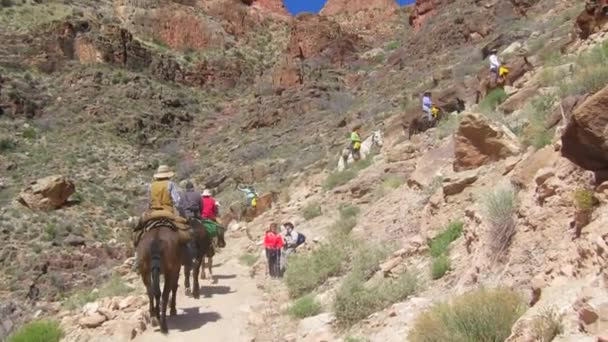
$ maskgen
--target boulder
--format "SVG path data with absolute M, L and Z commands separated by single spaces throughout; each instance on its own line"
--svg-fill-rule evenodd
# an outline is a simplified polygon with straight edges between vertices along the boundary
M 538 85 L 532 85 L 534 86 L 527 87 L 517 91 L 498 107 L 498 109 L 506 114 L 510 114 L 518 109 L 523 108 L 526 103 L 534 96 L 538 93 Z
M 443 187 L 443 193 L 445 197 L 450 196 L 458 194 L 462 192 L 467 187 L 475 182 L 478 178 L 478 172 L 475 170 L 471 170 L 465 172 L 459 173 L 450 179 L 444 180 Z
M 74 194 L 75 188 L 74 183 L 63 176 L 59 175 L 53 175 L 37 180 L 33 182 L 20 193 L 18 201 L 27 207 L 34 210 L 49 210 L 58 209 L 65 205 L 70 195 Z
M 333 341 L 334 339 L 332 331 L 332 324 L 335 320 L 335 315 L 328 313 L 324 313 L 316 316 L 306 318 L 300 321 L 297 329 L 298 341 Z
M 608 87 L 606 87 L 584 101 L 574 112 L 561 138 L 562 142 L 561 154 L 582 168 L 596 172 L 604 172 L 608 171 L 608 136 L 606 133 L 608 129 Z
M 71 234 L 70 234 L 64 239 L 64 243 L 67 245 L 75 247 L 78 246 L 82 246 L 86 244 L 85 238 Z
M 85 328 L 93 329 L 98 327 L 106 321 L 107 319 L 104 315 L 97 313 L 93 313 L 93 314 L 83 317 L 79 320 L 79 325 Z
M 459 171 L 475 169 L 485 164 L 519 154 L 521 150 L 521 148 L 516 136 L 510 130 L 504 126 L 500 127 L 492 123 L 487 119 L 478 114 L 468 113 L 463 116 L 459 127 L 454 137 L 455 145 L 455 158 L 453 164 L 454 171 Z

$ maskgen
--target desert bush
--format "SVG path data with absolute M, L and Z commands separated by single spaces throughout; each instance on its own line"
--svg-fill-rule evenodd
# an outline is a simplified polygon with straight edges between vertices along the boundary
M 397 280 L 387 279 L 383 279 L 377 284 L 370 286 L 366 286 L 363 278 L 353 274 L 346 278 L 336 294 L 334 302 L 334 311 L 339 324 L 345 326 L 349 326 L 388 306 L 393 303 L 403 300 L 417 291 L 417 278 L 409 274 L 401 275 Z
M 340 237 L 336 237 L 327 243 L 320 246 L 308 254 L 300 253 L 296 254 L 289 262 L 289 266 L 286 270 L 284 278 L 290 297 L 296 298 L 312 291 L 325 282 L 328 278 L 341 274 L 344 270 L 345 262 L 348 255 L 348 242 L 346 238 Z
M 305 206 L 302 210 L 302 217 L 306 220 L 310 220 L 319 216 L 322 214 L 321 206 L 318 204 L 312 203 L 310 204 Z
M 561 315 L 553 309 L 549 308 L 544 311 L 533 319 L 532 326 L 532 332 L 536 341 L 541 342 L 551 342 L 554 338 L 563 333 L 563 325 L 561 321 Z
M 526 108 L 525 112 L 528 119 L 528 124 L 523 128 L 521 140 L 524 145 L 533 147 L 539 149 L 550 144 L 552 141 L 554 133 L 553 129 L 546 129 L 545 125 L 547 118 L 550 114 L 555 101 L 555 96 L 550 94 L 535 97 Z
M 516 190 L 510 185 L 503 185 L 484 196 L 483 201 L 484 211 L 489 224 L 489 234 L 488 238 L 490 247 L 495 255 L 500 255 L 508 249 L 515 233 L 516 224 L 514 214 L 517 206 L 516 195 Z
M 96 301 L 100 298 L 119 296 L 124 296 L 130 294 L 134 289 L 126 285 L 119 275 L 114 274 L 96 291 L 92 291 L 88 289 L 80 291 L 74 293 L 64 301 L 63 305 L 66 309 L 71 310 L 79 309 L 87 303 Z
M 445 255 L 440 255 L 439 257 L 433 258 L 431 266 L 431 275 L 433 280 L 441 279 L 450 268 L 451 264 L 450 260 L 448 256 L 444 254 Z
M 343 218 L 338 219 L 329 229 L 333 234 L 349 234 L 356 225 L 357 223 L 357 218 L 358 217 L 354 216 L 353 217 Z
M 593 192 L 589 190 L 585 189 L 577 189 L 574 194 L 574 201 L 576 208 L 580 210 L 587 211 L 593 209 L 594 203 L 594 199 Z
M 22 133 L 22 136 L 23 138 L 31 140 L 36 139 L 37 135 L 36 129 L 33 127 L 26 127 Z
M 323 188 L 326 190 L 330 190 L 336 187 L 347 183 L 356 177 L 357 173 L 354 169 L 348 169 L 341 172 L 335 172 L 330 174 L 326 179 L 323 184 Z
M 493 111 L 502 103 L 506 100 L 507 96 L 506 91 L 502 88 L 496 88 L 488 93 L 484 99 L 479 103 L 479 108 L 484 112 Z
M 559 85 L 560 91 L 562 97 L 570 95 L 579 95 L 596 92 L 604 87 L 608 82 L 608 42 L 604 42 L 590 50 L 579 55 L 575 61 L 576 68 L 572 78 L 563 80 Z
M 431 256 L 438 257 L 448 252 L 448 248 L 450 244 L 461 236 L 463 229 L 464 224 L 460 221 L 452 221 L 448 226 L 445 231 L 439 234 L 431 240 L 429 244 Z
M 14 1 L 12 0 L 0 0 L 0 8 L 6 8 L 14 6 Z
M 288 314 L 294 318 L 301 319 L 317 315 L 321 313 L 322 309 L 321 305 L 315 300 L 314 296 L 309 294 L 298 299 L 288 310 Z
M 369 342 L 369 340 L 365 338 L 357 336 L 348 336 L 345 338 L 345 342 Z
M 387 43 L 386 50 L 388 51 L 392 51 L 398 49 L 400 47 L 400 43 L 397 41 L 393 41 L 388 44 Z
M 403 183 L 403 179 L 401 177 L 395 176 L 387 176 L 383 181 L 383 187 L 387 189 L 396 189 L 400 187 Z
M 349 219 L 358 216 L 360 212 L 360 210 L 357 206 L 353 205 L 348 205 L 342 204 L 339 208 L 340 218 L 345 219 Z
M 437 133 L 439 138 L 442 139 L 455 133 L 459 126 L 461 117 L 458 115 L 449 115 L 442 120 L 438 122 L 437 126 L 438 128 Z
M 259 255 L 257 254 L 245 253 L 239 257 L 239 262 L 244 265 L 248 266 L 252 266 L 256 263 L 259 258 Z
M 8 338 L 8 342 L 59 342 L 64 335 L 64 333 L 57 321 L 45 320 L 29 322 Z
M 0 152 L 4 153 L 9 151 L 15 149 L 16 145 L 16 144 L 12 139 L 8 138 L 0 138 Z
M 481 289 L 460 296 L 449 302 L 436 304 L 417 318 L 409 335 L 409 340 L 413 342 L 491 342 L 504 341 L 511 333 L 511 328 L 518 318 L 525 312 L 526 308 L 522 297 L 511 289 Z

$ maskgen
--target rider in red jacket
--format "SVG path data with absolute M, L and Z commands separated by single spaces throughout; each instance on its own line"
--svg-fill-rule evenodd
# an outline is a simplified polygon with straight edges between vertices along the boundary
M 217 217 L 219 212 L 219 207 L 217 202 L 211 195 L 211 191 L 206 188 L 203 192 L 201 202 L 201 218 L 210 220 L 217 221 Z

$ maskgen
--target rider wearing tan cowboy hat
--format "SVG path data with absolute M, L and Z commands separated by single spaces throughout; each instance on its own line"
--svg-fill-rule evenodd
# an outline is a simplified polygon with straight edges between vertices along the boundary
M 166 210 L 172 212 L 174 212 L 180 202 L 180 198 L 177 186 L 170 180 L 175 174 L 167 165 L 160 165 L 153 177 L 154 179 L 149 188 L 149 208 L 153 210 Z

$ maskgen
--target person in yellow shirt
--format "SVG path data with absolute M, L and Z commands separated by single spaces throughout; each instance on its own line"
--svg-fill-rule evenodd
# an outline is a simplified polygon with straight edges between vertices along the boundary
M 358 127 L 354 127 L 351 133 L 350 137 L 351 149 L 351 153 L 353 157 L 354 160 L 359 160 L 360 158 L 361 140 L 359 132 L 360 131 L 360 127 L 356 126 Z

